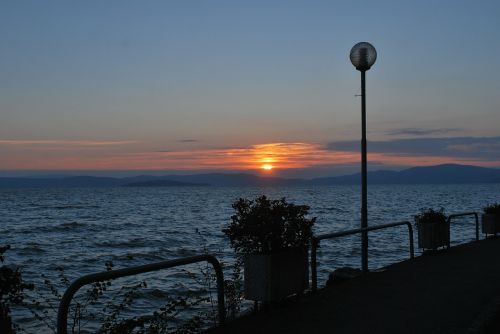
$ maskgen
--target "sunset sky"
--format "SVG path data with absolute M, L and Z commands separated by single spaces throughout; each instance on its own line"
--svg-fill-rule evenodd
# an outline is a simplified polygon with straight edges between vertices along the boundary
M 500 51 L 500 2 L 494 1 L 203 1 L 121 1 L 3 1 L 0 5 L 0 175 L 21 171 L 154 171 L 159 172 L 252 171 L 272 175 L 311 177 L 318 175 L 334 175 L 359 171 L 360 105 L 360 75 L 349 62 L 349 49 L 359 41 L 368 41 L 376 47 L 379 59 L 367 74 L 367 114 L 370 169 L 397 169 L 411 166 L 456 163 L 500 167 L 500 82 L 497 62 Z

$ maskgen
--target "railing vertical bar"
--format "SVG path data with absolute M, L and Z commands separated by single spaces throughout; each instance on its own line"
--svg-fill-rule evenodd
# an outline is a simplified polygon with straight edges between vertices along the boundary
M 475 211 L 474 213 L 475 218 L 476 230 L 476 241 L 479 241 L 479 222 L 478 215 Z
M 216 275 L 217 288 L 218 302 L 218 308 L 219 320 L 220 324 L 225 324 L 226 318 L 225 310 L 224 289 L 224 278 L 223 274 L 222 267 L 217 259 L 213 255 L 206 260 L 211 263 L 214 268 Z
M 414 257 L 414 241 L 413 228 L 410 222 L 407 222 L 409 236 L 410 250 L 410 258 L 413 259 Z
M 311 275 L 312 287 L 312 291 L 316 291 L 317 289 L 317 249 L 319 242 L 315 237 L 312 238 L 311 249 Z

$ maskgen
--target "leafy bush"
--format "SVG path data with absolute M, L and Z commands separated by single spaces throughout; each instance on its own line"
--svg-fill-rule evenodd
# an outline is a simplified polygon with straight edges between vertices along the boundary
M 440 210 L 435 210 L 431 208 L 424 210 L 423 208 L 420 213 L 414 216 L 414 219 L 417 225 L 422 224 L 432 223 L 445 224 L 447 221 L 447 217 L 444 213 L 444 208 L 438 209 Z
M 94 283 L 81 290 L 74 298 L 68 311 L 68 332 L 74 334 L 92 331 L 97 333 L 144 334 L 171 333 L 179 334 L 198 333 L 218 323 L 215 293 L 216 276 L 210 264 L 192 266 L 193 271 L 182 269 L 186 277 L 192 280 L 193 286 L 180 294 L 174 293 L 168 294 L 148 286 L 144 280 L 126 280 L 120 284 L 114 281 L 103 281 Z M 27 326 L 36 327 L 38 332 L 49 333 L 56 333 L 56 318 L 59 302 L 62 297 L 62 292 L 67 289 L 71 282 L 67 276 L 63 267 L 57 267 L 55 276 L 42 274 L 37 285 L 26 284 L 22 281 L 20 272 L 0 265 L 0 334 L 11 334 L 17 332 L 30 332 Z M 234 265 L 227 267 L 225 271 L 232 274 L 224 280 L 227 317 L 235 318 L 240 311 L 242 299 L 241 259 L 237 257 Z M 30 312 L 32 320 L 29 324 L 20 321 L 22 312 Z M 0 245 L 0 263 L 4 261 L 3 253 L 11 247 Z M 105 267 L 107 271 L 112 270 L 115 264 L 107 260 Z M 158 293 L 161 294 L 162 303 L 157 303 Z M 10 305 L 15 305 L 12 311 L 14 315 L 12 320 Z M 130 311 L 139 309 L 143 311 L 134 314 Z M 204 254 L 209 252 L 204 248 Z M 151 296 L 156 301 L 150 301 Z
M 237 253 L 264 254 L 269 254 L 292 248 L 303 248 L 307 247 L 312 236 L 312 226 L 314 225 L 316 218 L 307 219 L 306 216 L 309 211 L 309 207 L 305 205 L 297 205 L 286 202 L 285 198 L 275 200 L 271 200 L 263 195 L 254 200 L 250 200 L 241 198 L 231 205 L 236 210 L 236 214 L 231 217 L 232 221 L 227 228 L 223 229 L 224 234 L 230 239 L 231 245 Z
M 24 289 L 33 289 L 33 285 L 23 282 L 22 276 L 18 269 L 13 269 L 5 264 L 0 267 L 0 333 L 14 333 L 16 327 L 12 322 L 10 314 L 10 306 L 14 304 L 18 304 L 22 302 L 24 298 Z M 3 253 L 11 247 L 7 245 L 5 246 L 0 246 L 0 263 L 4 263 L 5 258 Z
M 198 306 L 211 302 L 211 296 L 207 296 L 209 286 L 200 291 L 189 291 L 182 296 L 166 294 L 161 296 L 165 302 L 152 312 L 138 315 L 131 315 L 129 310 L 139 304 L 145 305 L 144 295 L 148 295 L 148 284 L 144 281 L 132 282 L 119 286 L 114 286 L 114 281 L 110 280 L 93 283 L 79 295 L 76 295 L 71 304 L 68 315 L 69 333 L 74 334 L 84 333 L 87 326 L 98 325 L 99 327 L 95 329 L 95 333 L 118 334 L 157 334 L 161 333 L 184 334 L 198 333 L 211 322 L 213 308 L 204 312 L 195 310 Z M 34 317 L 46 326 L 46 331 L 56 333 L 53 321 L 56 315 L 46 312 L 40 312 L 39 308 L 42 304 L 49 305 L 52 310 L 58 310 L 54 305 L 50 305 L 54 300 L 58 303 L 62 295 L 57 286 L 43 275 L 44 279 L 43 291 L 47 291 L 50 295 L 41 294 L 37 300 L 33 300 L 31 305 L 26 305 Z M 57 268 L 60 282 L 63 283 L 65 290 L 71 282 L 66 276 L 63 268 Z M 105 264 L 107 271 L 113 270 L 114 264 L 108 260 Z M 210 279 L 210 273 L 202 271 L 202 274 L 206 281 Z M 189 309 L 194 314 L 190 317 L 181 314 Z M 196 278 L 196 274 L 190 273 L 189 277 Z
M 483 210 L 485 214 L 489 214 L 500 215 L 500 204 L 496 203 L 488 205 L 487 206 L 483 208 Z
M 162 333 L 185 334 L 198 333 L 215 323 L 216 319 L 215 308 L 211 293 L 212 285 L 215 280 L 215 274 L 200 267 L 202 279 L 198 278 L 196 274 L 187 272 L 201 287 L 184 293 L 183 296 L 166 294 L 162 295 L 164 302 L 156 307 L 152 306 L 152 310 L 139 315 L 131 315 L 129 310 L 140 305 L 144 308 L 145 304 L 145 296 L 149 295 L 151 291 L 145 281 L 134 282 L 114 286 L 114 281 L 103 281 L 94 283 L 90 285 L 73 299 L 68 314 L 68 332 L 74 334 L 88 332 L 89 325 L 96 333 L 117 334 L 155 334 Z M 25 284 L 21 279 L 20 273 L 2 265 L 0 269 L 0 288 L 2 295 L 0 306 L 0 334 L 12 334 L 18 332 L 27 332 L 23 324 L 17 324 L 11 319 L 9 305 L 15 305 L 28 311 L 37 322 L 39 331 L 45 333 L 56 333 L 56 319 L 57 307 L 62 296 L 62 291 L 68 287 L 70 282 L 62 267 L 57 267 L 58 277 L 56 283 L 42 274 L 43 284 L 37 287 L 31 284 Z M 113 269 L 113 263 L 109 261 L 104 264 L 108 271 Z M 0 247 L 0 261 L 3 261 L 2 253 L 10 247 Z M 34 290 L 26 293 L 24 289 Z M 226 284 L 230 284 L 232 280 L 227 280 Z

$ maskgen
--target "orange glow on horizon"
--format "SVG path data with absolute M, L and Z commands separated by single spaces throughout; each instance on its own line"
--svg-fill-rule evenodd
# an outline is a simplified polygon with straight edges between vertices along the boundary
M 7 170 L 184 170 L 188 171 L 205 170 L 233 170 L 237 171 L 260 170 L 268 173 L 274 170 L 299 169 L 314 167 L 358 164 L 360 160 L 360 152 L 350 151 L 337 151 L 329 150 L 320 144 L 299 142 L 291 143 L 275 143 L 259 144 L 246 147 L 232 148 L 157 151 L 149 150 L 137 142 L 127 141 L 13 141 L 0 140 L 3 157 L 0 161 L 0 169 Z M 368 153 L 369 162 L 383 165 L 402 166 L 426 166 L 449 163 L 467 164 L 488 167 L 500 167 L 500 161 L 487 161 L 447 156 L 402 155 L 378 153 Z

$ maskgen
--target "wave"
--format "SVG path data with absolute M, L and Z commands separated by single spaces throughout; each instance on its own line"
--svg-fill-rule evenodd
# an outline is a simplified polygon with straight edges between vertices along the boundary
M 132 238 L 134 239 L 126 240 L 114 240 L 98 241 L 94 242 L 94 245 L 98 247 L 120 248 L 141 247 L 151 246 L 151 243 L 155 241 L 153 241 L 145 238 Z
M 58 210 L 75 209 L 97 209 L 101 207 L 97 205 L 82 205 L 75 204 L 71 205 L 63 205 L 51 207 Z
M 87 224 L 74 221 L 73 222 L 63 223 L 60 224 L 54 227 L 54 230 L 66 230 L 75 229 L 81 227 L 85 227 L 89 225 Z
M 81 209 L 99 209 L 102 207 L 98 205 L 71 204 L 63 205 L 49 205 L 34 203 L 30 203 L 29 207 L 34 208 L 38 210 L 45 210 L 49 209 L 56 210 L 62 210 Z
M 45 251 L 39 244 L 29 244 L 23 247 L 16 247 L 15 250 L 21 255 L 35 255 L 43 253 L 46 253 L 46 249 Z

